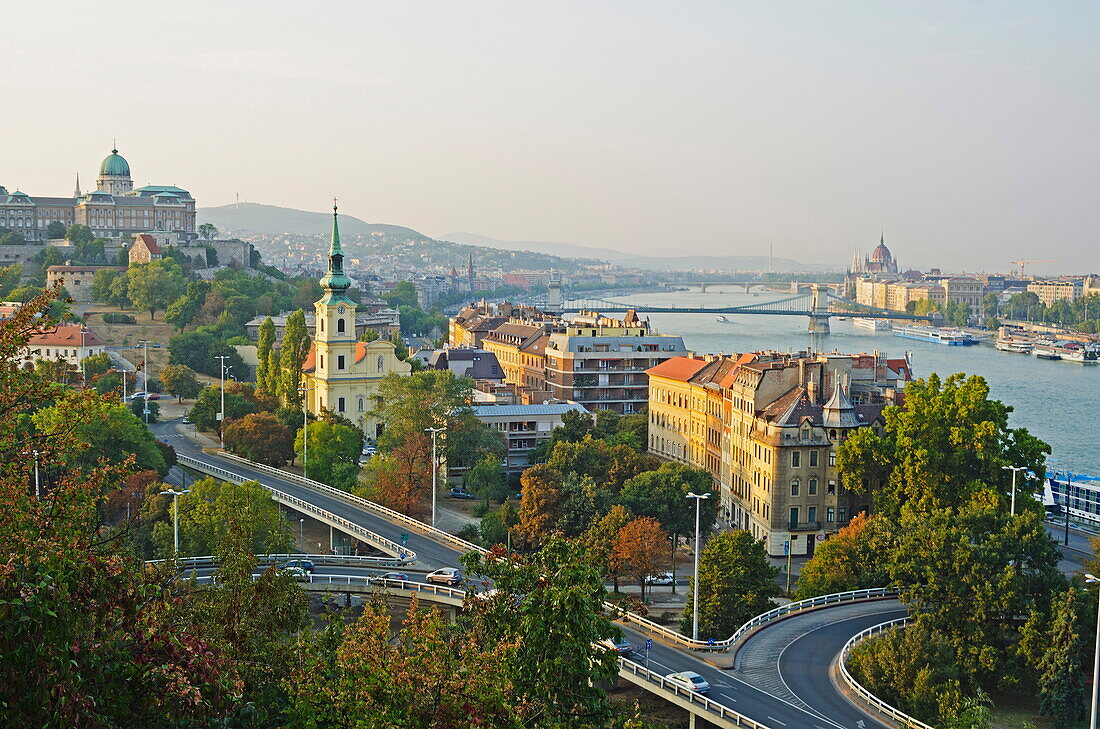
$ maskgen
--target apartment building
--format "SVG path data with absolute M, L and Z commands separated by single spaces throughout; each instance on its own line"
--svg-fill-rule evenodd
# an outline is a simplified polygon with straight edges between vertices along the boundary
M 553 331 L 563 331 L 564 327 L 559 323 L 548 322 L 544 323 L 536 322 L 510 321 L 500 325 L 483 338 L 482 345 L 485 349 L 495 354 L 498 361 L 505 374 L 505 381 L 514 384 L 535 389 L 544 389 L 546 380 L 546 346 Z
M 30 364 L 38 360 L 63 360 L 71 365 L 79 367 L 82 361 L 88 357 L 104 353 L 106 344 L 94 331 L 82 325 L 56 325 L 32 335 L 29 339 L 23 354 L 23 364 Z
M 545 347 L 547 388 L 554 399 L 579 402 L 592 411 L 605 409 L 624 414 L 639 412 L 647 403 L 649 382 L 647 371 L 667 360 L 687 354 L 682 338 L 678 336 L 661 334 L 652 329 L 648 320 L 640 319 L 632 309 L 621 320 L 606 317 L 594 312 L 582 312 L 566 324 L 563 331 L 551 333 Z
M 853 516 L 870 508 L 869 495 L 851 493 L 841 485 L 836 469 L 836 449 L 855 430 L 863 427 L 882 428 L 882 408 L 901 399 L 901 390 L 911 378 L 910 362 L 877 354 L 826 354 L 762 352 L 735 356 L 678 356 L 649 369 L 649 451 L 661 458 L 704 468 L 711 473 L 720 498 L 719 527 L 745 529 L 764 541 L 770 556 L 783 556 L 786 541 L 795 555 L 812 555 L 815 545 L 847 524 Z
M 1057 301 L 1063 300 L 1071 302 L 1082 296 L 1084 291 L 1085 279 L 1068 279 L 1064 280 L 1055 280 L 1033 281 L 1027 285 L 1027 291 L 1035 293 L 1046 306 L 1051 306 Z
M 546 403 L 525 405 L 476 405 L 472 408 L 475 416 L 488 427 L 504 436 L 507 449 L 505 459 L 505 472 L 510 475 L 517 475 L 529 466 L 529 453 L 542 441 L 549 440 L 554 429 L 562 424 L 562 418 L 567 411 L 589 412 L 577 403 Z

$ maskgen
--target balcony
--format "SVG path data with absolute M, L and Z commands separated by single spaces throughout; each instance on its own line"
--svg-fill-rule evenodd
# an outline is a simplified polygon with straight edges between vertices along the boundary
M 819 520 L 812 522 L 787 522 L 787 531 L 796 532 L 818 531 L 822 529 L 822 524 Z

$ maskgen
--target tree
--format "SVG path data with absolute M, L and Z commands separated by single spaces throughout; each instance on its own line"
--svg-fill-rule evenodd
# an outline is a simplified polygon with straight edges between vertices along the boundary
M 560 487 L 564 476 L 546 464 L 540 464 L 524 470 L 521 476 L 521 490 L 522 494 L 517 531 L 529 545 L 537 546 L 547 539 L 557 522 L 560 511 Z
M 66 230 L 64 225 L 58 221 L 51 221 L 46 228 L 46 235 L 48 239 L 59 239 L 65 237 Z
M 127 271 L 129 298 L 138 309 L 149 311 L 152 320 L 156 310 L 165 308 L 185 292 L 185 283 L 182 271 L 177 263 L 169 259 L 160 259 L 148 263 L 131 266 Z
M 207 332 L 194 331 L 172 337 L 169 343 L 169 361 L 173 364 L 186 365 L 196 372 L 215 377 L 220 377 L 220 363 L 219 356 L 226 356 L 225 364 L 237 373 L 245 373 L 245 364 L 235 348 L 217 339 Z
M 176 327 L 178 331 L 182 334 L 186 328 L 194 319 L 200 308 L 198 302 L 186 294 L 179 297 L 169 304 L 165 312 L 164 321 Z
M 65 260 L 64 256 L 59 248 L 55 246 L 47 246 L 35 255 L 35 259 L 39 264 L 42 271 L 46 271 L 49 267 L 62 264 Z
M 115 304 L 121 308 L 126 308 L 132 304 L 129 294 L 129 276 L 125 273 L 119 273 L 119 275 L 113 277 L 109 284 L 109 289 L 110 295 L 109 302 Z
M 390 452 L 376 456 L 371 462 L 371 495 L 383 505 L 411 516 L 418 517 L 428 513 L 431 494 L 431 445 L 425 434 L 414 434 L 401 445 Z
M 202 389 L 199 393 L 195 403 L 189 413 L 189 417 L 199 430 L 220 430 L 220 425 L 217 416 L 221 409 L 222 394 L 220 388 L 211 386 Z M 238 419 L 254 412 L 253 404 L 246 398 L 238 394 L 227 392 L 224 397 L 226 421 Z
M 96 238 L 89 226 L 82 224 L 74 223 L 65 231 L 64 236 L 67 240 L 75 246 L 91 243 Z
M 81 363 L 81 369 L 82 373 L 86 378 L 88 383 L 93 382 L 104 374 L 114 366 L 109 357 L 106 353 L 100 353 L 85 358 Z
M 280 351 L 279 394 L 284 404 L 289 407 L 302 408 L 302 395 L 298 391 L 301 385 L 302 366 L 309 351 L 310 341 L 306 328 L 304 313 L 301 309 L 288 316 L 284 331 L 284 335 Z M 267 376 L 269 380 L 273 375 L 269 372 Z
M 179 403 L 186 399 L 196 398 L 202 389 L 194 371 L 185 365 L 169 364 L 162 369 L 159 376 L 160 383 L 169 394 L 176 396 Z
M 1047 647 L 1038 666 L 1041 713 L 1051 716 L 1057 729 L 1065 729 L 1084 716 L 1086 707 L 1083 664 L 1081 660 L 1084 644 L 1082 637 L 1081 618 L 1083 611 L 1077 589 L 1071 588 L 1055 598 L 1051 623 L 1047 638 Z
M 203 223 L 198 226 L 198 233 L 202 239 L 210 240 L 216 238 L 219 231 L 212 223 Z
M 479 461 L 463 474 L 463 483 L 468 490 L 484 499 L 486 507 L 491 499 L 504 504 L 510 495 L 510 489 L 508 489 L 500 459 L 491 455 Z
M 614 546 L 616 536 L 634 517 L 622 504 L 615 504 L 584 533 L 579 540 L 584 549 L 586 558 L 591 564 L 602 570 L 606 570 L 613 579 L 615 593 L 619 592 L 619 578 L 623 564 L 615 555 Z
M 308 459 L 305 468 L 305 477 L 345 490 L 350 491 L 357 482 L 359 469 L 357 461 L 362 448 L 361 437 L 354 428 L 322 421 L 309 422 Z M 300 456 L 303 452 L 303 431 L 299 430 L 294 443 L 294 449 Z
M 771 599 L 782 593 L 776 581 L 778 570 L 769 564 L 762 543 L 745 530 L 734 530 L 720 533 L 709 540 L 700 555 L 698 586 L 693 582 L 680 626 L 685 635 L 692 635 L 693 607 L 697 599 L 699 607 L 699 630 L 701 636 L 718 639 L 729 637 L 748 620 L 774 607 Z
M 294 459 L 295 453 L 293 448 L 294 438 L 292 431 L 280 422 L 276 416 L 268 412 L 250 414 L 238 420 L 232 421 L 225 426 L 223 436 L 225 447 L 235 454 L 253 461 L 273 466 L 280 466 Z
M 23 266 L 20 264 L 11 264 L 6 266 L 0 267 L 0 299 L 7 300 L 11 293 L 18 285 L 23 272 Z
M 140 420 L 144 423 L 152 423 L 158 421 L 160 409 L 159 404 L 155 401 L 148 400 L 144 397 L 136 397 L 131 400 L 129 407 L 130 411 Z
M 277 373 L 273 372 L 269 373 L 269 367 L 276 337 L 273 321 L 269 315 L 259 327 L 257 346 L 256 389 L 260 391 L 272 392 L 276 389 L 269 380 L 277 380 Z
M 658 519 L 664 529 L 674 535 L 693 534 L 695 522 L 695 505 L 687 499 L 687 494 L 712 494 L 712 477 L 707 471 L 677 463 L 664 463 L 656 470 L 639 473 L 625 483 L 618 500 L 636 516 L 648 516 Z M 718 511 L 718 498 L 704 499 L 700 505 L 700 523 L 703 534 L 708 532 L 716 520 Z
M 367 328 L 360 337 L 359 341 L 367 343 L 378 340 L 380 336 L 379 332 L 375 329 L 371 328 Z
M 874 587 L 884 587 L 890 582 L 885 559 L 890 549 L 889 522 L 883 518 L 870 517 L 864 513 L 860 513 L 835 535 L 818 545 L 812 558 L 804 565 L 798 578 L 796 593 L 796 599 L 806 599 L 822 595 Z
M 669 536 L 661 526 L 659 521 L 651 517 L 640 517 L 632 520 L 617 533 L 612 548 L 613 557 L 622 567 L 622 571 L 633 578 L 639 583 L 643 600 L 646 592 L 646 579 L 659 573 L 671 564 L 670 545 Z
M 102 303 L 114 303 L 113 296 L 111 290 L 111 285 L 116 278 L 124 275 L 119 271 L 112 269 L 106 268 L 96 271 L 93 276 L 91 292 L 93 300 Z
M 567 537 L 572 538 L 579 536 L 590 527 L 593 522 L 607 512 L 614 500 L 614 495 L 611 490 L 601 486 L 591 477 L 572 472 L 565 476 L 559 488 L 558 515 L 554 528 L 558 532 Z
M 589 476 L 613 491 L 618 492 L 626 481 L 644 472 L 656 469 L 660 463 L 654 456 L 639 453 L 629 446 L 621 444 L 609 444 L 588 434 L 579 442 L 560 442 L 554 446 L 546 462 L 551 467 L 563 473 L 575 472 L 579 474 Z
M 391 291 L 382 297 L 393 307 L 407 306 L 412 307 L 419 308 L 419 302 L 415 285 L 407 281 L 402 281 L 397 283 Z

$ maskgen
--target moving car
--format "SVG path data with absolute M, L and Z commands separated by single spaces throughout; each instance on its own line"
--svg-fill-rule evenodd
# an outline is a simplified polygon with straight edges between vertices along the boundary
M 432 583 L 444 584 L 450 586 L 458 584 L 463 581 L 463 574 L 456 568 L 442 568 L 428 574 L 425 578 L 427 582 Z
M 647 585 L 664 586 L 669 586 L 673 584 L 674 578 L 672 574 L 668 572 L 664 572 L 646 577 L 645 581 Z
M 289 560 L 282 565 L 282 569 L 291 568 L 297 568 L 311 574 L 315 571 L 315 565 L 311 560 L 303 559 L 295 559 L 293 560 Z
M 396 572 L 387 572 L 377 576 L 373 579 L 383 580 L 410 581 L 409 575 L 404 573 Z
M 300 567 L 292 566 L 280 565 L 275 567 L 278 572 L 290 574 L 296 581 L 308 581 L 309 577 L 308 573 Z
M 710 684 L 700 675 L 693 671 L 684 671 L 677 673 L 671 674 L 666 677 L 667 680 L 675 685 L 703 694 L 709 693 L 710 689 Z
M 454 487 L 450 489 L 448 496 L 451 498 L 471 500 L 476 499 L 477 497 L 463 488 Z
M 191 422 L 189 416 L 184 416 L 182 420 L 183 425 L 184 424 L 190 424 Z
M 635 650 L 631 644 L 625 640 L 621 639 L 605 639 L 602 644 L 616 652 L 619 657 L 625 658 L 629 658 L 635 655 Z

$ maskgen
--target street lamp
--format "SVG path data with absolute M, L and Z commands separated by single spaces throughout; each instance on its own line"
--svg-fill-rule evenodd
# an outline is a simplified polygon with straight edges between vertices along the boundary
M 35 496 L 36 500 L 40 499 L 40 481 L 39 458 L 42 453 L 37 450 L 32 450 L 28 452 L 24 450 L 23 455 L 30 455 L 33 457 L 34 465 L 35 489 Z
M 696 509 L 695 532 L 695 555 L 694 570 L 693 593 L 693 640 L 698 640 L 699 573 L 700 547 L 700 509 L 701 501 L 710 497 L 710 493 L 699 494 L 691 493 L 687 493 L 686 498 L 695 500 Z
M 303 550 L 305 549 L 304 534 L 304 518 L 300 518 L 299 523 L 300 521 L 300 542 L 303 546 Z
M 146 425 L 148 425 L 150 412 L 149 408 L 149 404 L 148 364 L 147 360 L 148 340 L 142 340 L 138 343 L 143 346 L 143 361 L 144 389 L 145 395 L 143 399 L 143 412 Z
M 446 430 L 445 426 L 435 428 L 426 428 L 425 431 L 431 433 L 432 439 L 432 499 L 431 524 L 434 529 L 436 525 L 437 477 L 438 468 L 437 447 L 437 435 Z
M 303 475 L 305 475 L 306 466 L 308 461 L 308 416 L 307 397 L 306 393 L 313 391 L 314 388 L 308 388 L 303 385 L 296 390 L 302 395 L 303 425 L 303 456 L 302 461 Z
M 1100 593 L 1098 593 L 1097 624 L 1098 628 L 1094 653 L 1093 680 L 1091 714 L 1090 729 L 1098 729 L 1098 711 L 1100 711 L 1100 707 L 1098 707 L 1098 682 L 1100 682 Z M 1084 576 L 1087 583 L 1094 584 L 1100 583 L 1100 578 L 1099 578 L 1087 572 Z
M 175 556 L 178 556 L 179 550 L 178 517 L 178 497 L 191 491 L 190 489 L 179 491 L 172 489 L 160 492 L 161 495 L 173 495 L 173 510 L 174 532 L 174 550 Z
M 220 360 L 220 410 L 217 416 L 219 437 L 220 444 L 224 447 L 223 432 L 223 424 L 225 412 L 225 404 L 224 397 L 225 391 L 224 387 L 225 383 L 225 376 L 227 368 L 224 361 L 228 358 L 227 354 L 213 357 Z
M 1012 485 L 1011 498 L 1010 515 L 1014 516 L 1015 512 L 1016 494 L 1016 477 L 1018 472 L 1028 470 L 1024 467 L 1008 466 L 1002 466 L 1002 470 L 1012 470 Z

